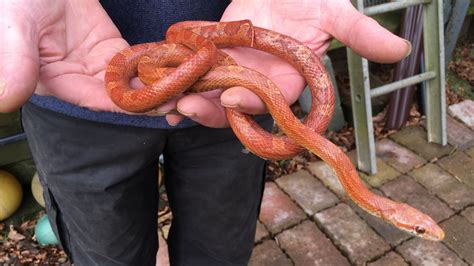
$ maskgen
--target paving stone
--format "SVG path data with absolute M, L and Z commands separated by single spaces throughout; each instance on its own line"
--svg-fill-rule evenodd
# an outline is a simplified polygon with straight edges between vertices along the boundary
M 307 214 L 311 216 L 321 210 L 335 205 L 340 200 L 319 181 L 308 172 L 303 169 L 292 174 L 281 177 L 276 180 L 276 182 L 291 198 L 297 202 Z
M 474 158 L 474 147 L 470 148 L 465 151 L 466 154 L 472 158 Z
M 404 257 L 406 261 L 413 265 L 443 265 L 462 266 L 467 264 L 460 259 L 457 255 L 440 242 L 435 242 L 431 241 L 423 240 L 419 238 L 415 238 L 406 242 L 397 248 L 397 251 Z
M 296 265 L 350 265 L 347 260 L 321 231 L 317 227 L 312 221 L 306 221 L 290 229 L 284 231 L 276 237 L 280 246 L 290 257 Z
M 467 99 L 459 103 L 455 104 L 454 104 L 448 107 L 448 113 L 452 116 L 461 121 L 466 125 L 473 130 L 474 130 L 474 101 L 470 100 L 471 99 Z
M 394 179 L 400 175 L 401 174 L 388 165 L 382 160 L 380 158 L 376 158 L 377 172 L 375 175 L 368 175 L 362 172 L 359 172 L 360 176 L 365 182 L 365 184 L 367 184 L 372 187 L 378 187 L 387 182 Z
M 398 254 L 398 253 L 391 251 L 379 259 L 374 262 L 366 264 L 369 266 L 402 266 L 409 265 L 404 261 L 403 257 Z
M 426 163 L 426 160 L 407 149 L 388 139 L 382 139 L 376 143 L 376 155 L 386 163 L 391 166 L 397 171 L 402 173 L 406 173 L 414 168 L 418 168 Z
M 394 134 L 390 135 L 391 139 L 413 151 L 417 154 L 422 156 L 425 160 L 431 161 L 432 159 L 439 158 L 450 153 L 453 148 L 451 145 L 441 146 L 440 144 L 432 143 L 427 142 L 427 132 L 420 127 L 416 126 L 410 126 L 404 128 L 400 131 Z
M 335 207 L 323 211 L 316 214 L 315 217 L 316 221 L 322 226 L 334 243 L 348 255 L 351 262 L 357 264 L 361 264 L 383 254 L 390 249 L 390 246 L 379 236 L 346 204 L 340 204 Z
M 424 188 L 410 177 L 404 175 L 395 180 L 387 183 L 380 188 L 385 195 L 396 200 L 410 205 L 431 216 L 434 220 L 439 221 L 443 220 L 449 217 L 454 213 L 447 205 L 431 194 Z
M 469 157 L 464 152 L 458 152 L 453 155 L 445 157 L 438 162 L 438 164 L 464 183 L 469 187 L 474 188 L 474 158 Z
M 441 224 L 441 227 L 445 230 L 446 236 L 444 242 L 462 258 L 467 261 L 470 265 L 474 265 L 474 225 L 465 218 L 461 216 L 456 215 Z
M 460 150 L 464 150 L 470 147 L 474 147 L 474 131 L 470 130 L 470 129 L 454 119 L 448 116 L 447 119 L 447 124 L 448 142 L 452 145 L 456 147 Z
M 436 164 L 428 163 L 422 167 L 409 172 L 408 175 L 412 177 L 430 191 L 434 193 L 451 207 L 456 210 L 461 210 L 466 206 L 474 203 L 474 190 L 464 185 Z
M 168 247 L 167 243 L 164 239 L 162 235 L 160 233 L 158 234 L 159 240 L 159 247 L 156 258 L 156 265 L 165 266 L 166 266 L 170 265 L 168 253 Z
M 464 211 L 463 210 L 461 214 L 469 221 L 474 224 L 474 206 L 466 208 Z
M 389 166 L 382 160 L 380 158 L 376 158 L 377 173 L 374 175 L 369 175 L 361 171 L 357 171 L 360 177 L 363 182 L 367 188 L 380 186 L 380 185 L 389 180 L 391 180 L 400 175 L 396 170 Z M 352 162 L 353 166 L 357 168 L 357 150 L 352 150 L 346 153 L 346 154 Z
M 256 231 L 254 243 L 255 241 L 256 243 L 260 242 L 265 238 L 269 236 L 269 232 L 267 231 L 265 227 L 261 222 L 257 221 Z
M 316 176 L 320 181 L 340 198 L 348 198 L 345 191 L 334 171 L 323 161 L 317 161 L 315 162 L 310 162 L 307 167 L 310 173 Z M 363 179 L 366 178 L 367 180 L 367 176 L 365 174 L 358 172 L 364 184 L 368 187 L 371 186 Z M 389 175 L 390 179 L 393 175 Z
M 298 223 L 306 217 L 303 211 L 285 194 L 279 189 L 275 183 L 271 182 L 267 182 L 265 186 L 259 220 L 262 222 L 271 233 L 275 234 L 286 228 Z
M 317 161 L 315 162 L 309 162 L 307 167 L 310 172 L 321 180 L 324 185 L 326 186 L 333 192 L 337 195 L 342 198 L 346 195 L 344 189 L 338 179 L 338 178 L 334 172 L 325 162 L 321 161 Z
M 412 177 L 419 182 L 430 191 L 435 192 L 441 187 L 442 187 L 449 183 L 455 177 L 453 177 L 443 169 L 437 165 L 432 163 L 428 163 L 422 167 L 414 170 L 407 174 Z
M 398 245 L 402 242 L 406 240 L 412 236 L 385 221 L 381 219 L 370 214 L 351 201 L 349 204 L 356 213 L 364 219 L 370 226 L 372 228 L 380 235 L 393 247 Z M 375 193 L 381 195 L 382 193 L 376 190 L 371 191 Z
M 267 240 L 262 243 L 254 247 L 252 255 L 248 265 L 253 266 L 272 265 L 278 266 L 282 266 L 293 265 L 290 259 L 280 250 L 275 241 L 271 240 Z

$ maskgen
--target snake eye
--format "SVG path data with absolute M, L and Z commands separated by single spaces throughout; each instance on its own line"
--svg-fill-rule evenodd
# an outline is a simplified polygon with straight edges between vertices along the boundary
M 420 234 L 424 234 L 426 230 L 422 227 L 420 226 L 416 226 L 415 229 L 416 233 Z

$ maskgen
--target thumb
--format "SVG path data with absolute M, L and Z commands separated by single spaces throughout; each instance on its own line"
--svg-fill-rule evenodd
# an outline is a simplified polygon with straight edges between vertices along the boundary
M 411 51 L 411 44 L 407 41 L 395 35 L 380 25 L 373 19 L 364 15 L 356 10 L 350 3 L 342 4 L 338 1 L 328 1 L 328 11 L 324 20 L 325 28 L 329 33 L 352 49 L 358 54 L 371 60 L 381 63 L 391 63 L 399 61 L 408 55 Z
M 30 98 L 34 91 L 38 80 L 39 70 L 38 39 L 38 35 L 36 25 L 33 21 L 14 9 L 3 8 L 0 12 L 0 35 L 2 39 L 0 46 L 0 112 L 10 112 L 19 108 Z

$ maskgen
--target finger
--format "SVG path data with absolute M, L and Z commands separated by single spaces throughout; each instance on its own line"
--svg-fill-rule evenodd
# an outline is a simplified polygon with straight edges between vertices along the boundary
M 323 22 L 323 26 L 325 30 L 352 49 L 358 54 L 372 61 L 383 63 L 394 63 L 406 57 L 411 51 L 411 44 L 406 40 L 397 36 L 378 24 L 375 20 L 364 15 L 357 11 L 349 2 L 327 1 L 328 11 L 324 16 Z
M 241 87 L 235 87 L 229 89 L 222 93 L 221 98 L 221 104 L 226 107 L 231 108 L 249 114 L 261 114 L 266 112 L 265 106 L 262 100 L 255 94 L 249 90 L 245 88 Z
M 167 114 L 165 117 L 167 122 L 170 126 L 174 126 L 178 125 L 181 121 L 185 119 L 185 116 L 179 114 L 171 113 L 172 114 Z
M 267 112 L 264 102 L 255 94 L 246 88 L 240 87 L 233 87 L 235 88 L 230 88 L 221 94 L 221 104 L 226 107 L 232 108 L 241 112 L 254 115 L 259 114 L 263 114 Z M 275 85 L 277 85 L 283 97 L 289 105 L 293 104 L 297 100 L 303 89 L 304 80 L 297 74 L 291 73 L 289 74 L 282 74 L 272 77 L 271 79 Z
M 177 113 L 176 109 L 177 107 L 177 101 L 185 95 L 180 95 L 175 98 L 165 103 L 150 111 L 146 112 L 146 115 L 155 116 L 164 116 L 171 113 Z M 134 89 L 140 89 L 144 87 L 145 85 L 137 76 L 136 78 L 132 78 L 130 82 L 130 87 Z M 173 122 L 171 123 L 175 123 L 173 126 L 180 122 L 183 119 L 170 118 Z M 180 116 L 178 115 L 178 117 L 182 117 Z M 173 117 L 175 116 L 171 116 L 169 117 Z
M 0 46 L 0 112 L 10 112 L 17 109 L 28 100 L 33 93 L 37 83 L 39 70 L 38 39 L 38 34 L 35 25 L 27 16 L 21 15 L 16 11 L 7 7 L 0 9 L 0 36 L 2 36 L 2 43 Z
M 105 111 L 112 112 L 129 113 L 120 108 L 113 102 L 109 96 L 102 79 L 97 77 L 78 74 L 64 74 L 52 79 L 48 79 L 47 82 L 39 82 L 36 94 L 44 96 L 53 96 L 66 102 L 95 111 Z
M 177 105 L 178 100 L 184 96 L 179 96 L 179 97 L 169 101 L 161 105 L 157 108 L 153 110 L 153 115 L 163 116 L 171 113 L 176 113 Z
M 183 115 L 189 118 L 202 125 L 215 128 L 223 128 L 229 126 L 225 113 L 224 109 L 220 102 L 219 98 L 207 98 L 200 94 L 192 94 L 184 97 L 178 101 L 177 110 Z

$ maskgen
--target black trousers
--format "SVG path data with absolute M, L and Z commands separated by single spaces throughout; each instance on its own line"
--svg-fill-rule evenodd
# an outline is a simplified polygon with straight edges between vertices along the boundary
M 230 129 L 214 129 L 198 126 L 185 129 L 167 130 L 151 129 L 103 124 L 74 118 L 56 113 L 27 103 L 23 109 L 23 123 L 43 187 L 49 220 L 62 246 L 75 265 L 154 265 L 158 248 L 157 231 L 158 188 L 157 183 L 158 156 L 163 153 L 165 164 L 165 182 L 173 218 L 168 241 L 171 265 L 245 265 L 250 258 L 263 188 L 264 161 L 256 156 L 242 151 L 243 147 Z M 268 129 L 272 124 L 271 118 L 267 118 L 261 123 Z

